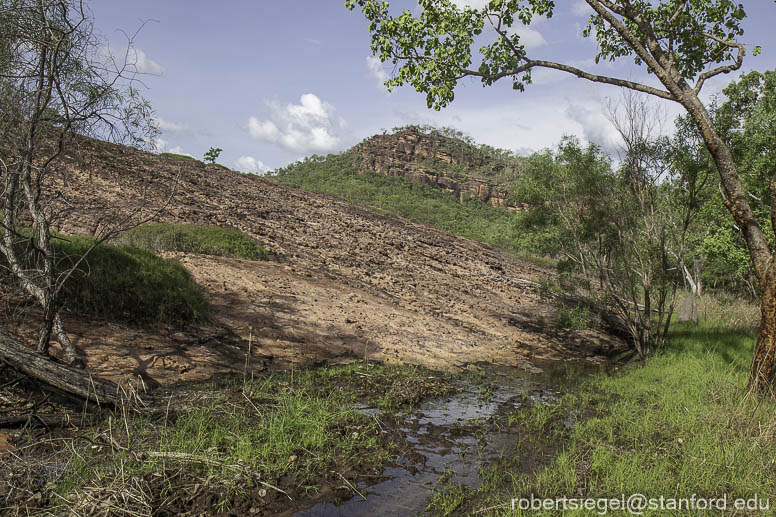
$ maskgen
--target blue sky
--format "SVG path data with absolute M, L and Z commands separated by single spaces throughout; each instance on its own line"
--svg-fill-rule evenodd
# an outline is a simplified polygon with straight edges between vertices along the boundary
M 342 0 L 228 0 L 217 4 L 203 0 L 137 0 L 92 2 L 97 28 L 116 52 L 126 47 L 126 36 L 144 25 L 135 38 L 133 57 L 147 87 L 144 94 L 154 107 L 162 133 L 159 149 L 201 157 L 212 146 L 224 149 L 218 162 L 248 172 L 261 172 L 286 165 L 308 155 L 342 151 L 385 128 L 416 123 L 452 126 L 486 144 L 523 153 L 554 146 L 565 133 L 612 148 L 616 145 L 616 133 L 603 114 L 603 107 L 621 94 L 617 88 L 594 84 L 557 72 L 541 71 L 524 93 L 512 91 L 507 82 L 486 88 L 472 78 L 458 87 L 453 105 L 439 112 L 426 109 L 425 96 L 406 86 L 389 94 L 381 83 L 393 70 L 370 58 L 368 26 L 360 12 L 345 10 Z M 570 63 L 585 69 L 650 82 L 645 73 L 628 62 L 593 66 L 596 43 L 580 36 L 588 14 L 582 0 L 557 0 L 554 18 L 536 22 L 521 33 L 531 56 Z M 773 32 L 776 3 L 764 0 L 744 0 L 747 13 L 745 43 L 764 47 L 758 57 L 747 56 L 743 71 L 776 69 L 776 37 Z M 707 100 L 734 77 L 728 75 L 709 82 L 704 89 Z M 663 102 L 668 119 L 680 112 L 675 104 Z M 411 0 L 394 0 L 392 7 L 417 8 Z M 459 4 L 483 5 L 486 0 L 453 0 Z

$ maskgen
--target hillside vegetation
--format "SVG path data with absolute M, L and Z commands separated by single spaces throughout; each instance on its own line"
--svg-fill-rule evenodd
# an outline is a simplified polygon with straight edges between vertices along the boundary
M 509 251 L 521 251 L 522 247 L 518 225 L 519 216 L 504 209 L 487 205 L 476 199 L 460 201 L 455 197 L 439 189 L 401 177 L 386 176 L 373 172 L 357 173 L 348 154 L 340 154 L 306 159 L 274 172 L 271 179 L 292 187 L 335 196 L 356 204 L 371 206 L 385 212 L 397 215 Z
M 123 321 L 137 324 L 160 323 L 179 324 L 202 320 L 206 313 L 206 305 L 202 291 L 186 269 L 176 260 L 162 258 L 148 250 L 133 246 L 104 244 L 97 247 L 79 264 L 60 294 L 60 301 L 65 310 L 71 313 L 87 315 L 110 321 Z M 93 237 L 57 235 L 52 242 L 56 259 L 57 274 L 69 271 L 93 244 Z M 13 282 L 4 266 L 0 271 L 4 282 Z

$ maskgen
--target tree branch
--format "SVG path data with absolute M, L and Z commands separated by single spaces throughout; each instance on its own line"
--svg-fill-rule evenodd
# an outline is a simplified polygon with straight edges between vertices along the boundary
M 654 72 L 661 82 L 672 94 L 672 100 L 678 100 L 680 93 L 680 81 L 670 75 L 671 68 L 667 69 L 658 60 L 664 60 L 666 66 L 670 65 L 670 60 L 666 57 L 650 24 L 641 14 L 635 11 L 628 1 L 624 1 L 624 7 L 618 8 L 607 0 L 585 0 L 592 8 L 613 27 L 643 61 L 647 64 L 648 68 Z M 612 13 L 618 14 L 638 25 L 647 41 L 647 48 L 625 24 Z M 677 90 L 671 92 L 672 87 Z
M 730 73 L 741 68 L 745 52 L 744 45 L 738 42 L 732 41 L 726 41 L 711 34 L 705 32 L 701 32 L 704 36 L 726 46 L 738 49 L 736 60 L 733 64 L 721 66 L 701 74 L 698 79 L 693 89 L 694 93 L 698 96 L 705 82 L 705 81 L 717 75 Z
M 569 73 L 583 79 L 627 88 L 656 96 L 668 100 L 676 100 L 669 92 L 631 81 L 590 73 L 569 65 L 543 60 L 533 60 L 529 59 L 515 47 L 506 33 L 500 28 L 501 24 L 500 19 L 498 28 L 491 22 L 495 31 L 506 41 L 509 47 L 516 56 L 525 61 L 525 64 L 515 69 L 505 75 L 515 75 L 529 70 L 535 67 L 547 68 Z M 490 76 L 476 72 L 482 77 L 494 81 L 504 76 L 500 74 L 496 76 Z M 474 72 L 470 70 L 466 72 Z
M 532 66 L 548 68 L 566 72 L 574 75 L 580 78 L 596 82 L 614 85 L 649 94 L 668 100 L 679 102 L 670 92 L 632 81 L 589 73 L 577 68 L 568 65 L 542 60 L 529 60 Z

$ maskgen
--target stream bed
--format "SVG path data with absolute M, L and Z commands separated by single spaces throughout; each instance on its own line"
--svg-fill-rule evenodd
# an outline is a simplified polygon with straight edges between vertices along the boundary
M 551 403 L 557 399 L 563 386 L 590 371 L 590 365 L 548 363 L 541 366 L 543 373 L 529 373 L 520 369 L 479 365 L 485 376 L 485 383 L 463 382 L 460 392 L 426 401 L 404 418 L 399 428 L 405 440 L 412 445 L 412 453 L 403 456 L 383 469 L 384 481 L 372 485 L 361 484 L 355 488 L 361 493 L 337 505 L 330 502 L 323 502 L 294 514 L 298 517 L 342 517 L 371 515 L 402 517 L 424 514 L 434 487 L 443 480 L 475 488 L 481 486 L 480 471 L 503 455 L 520 454 L 515 448 L 519 437 L 494 425 L 496 419 L 521 406 Z M 380 412 L 376 408 L 358 407 L 359 411 L 379 417 Z M 528 468 L 534 461 L 529 455 L 521 460 Z

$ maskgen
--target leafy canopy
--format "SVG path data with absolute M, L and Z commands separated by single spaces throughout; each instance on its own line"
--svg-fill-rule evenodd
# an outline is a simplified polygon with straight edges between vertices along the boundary
M 568 65 L 531 58 L 516 29 L 531 22 L 536 17 L 552 18 L 555 2 L 551 0 L 491 0 L 483 9 L 459 8 L 449 0 L 417 0 L 421 11 L 416 15 L 405 9 L 394 16 L 387 0 L 345 0 L 345 6 L 351 10 L 359 6 L 370 23 L 372 53 L 383 61 L 397 65 L 397 73 L 385 83 L 390 88 L 407 84 L 426 94 L 428 106 L 439 110 L 454 100 L 454 90 L 459 80 L 466 76 L 479 77 L 485 86 L 508 76 L 514 89 L 522 91 L 531 81 L 531 71 L 538 67 L 558 69 L 590 80 L 624 86 L 676 101 L 674 93 L 620 79 L 592 74 Z M 739 67 L 746 48 L 736 40 L 744 34 L 741 22 L 746 16 L 743 5 L 732 0 L 669 0 L 658 2 L 642 0 L 586 0 L 593 11 L 583 35 L 596 38 L 599 49 L 596 60 L 614 61 L 629 56 L 638 65 L 647 64 L 650 72 L 660 69 L 675 72 L 677 79 L 688 81 L 697 80 L 697 91 L 707 78 Z M 735 59 L 735 64 L 722 64 Z

